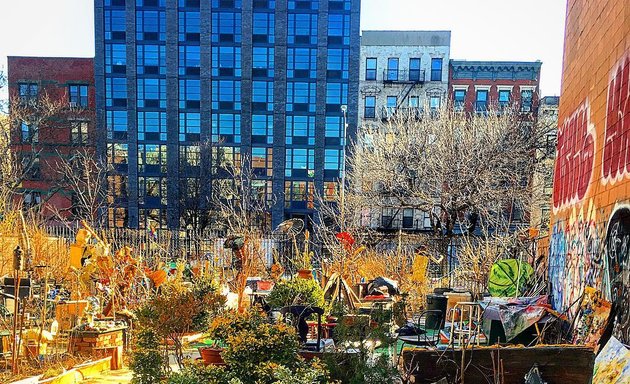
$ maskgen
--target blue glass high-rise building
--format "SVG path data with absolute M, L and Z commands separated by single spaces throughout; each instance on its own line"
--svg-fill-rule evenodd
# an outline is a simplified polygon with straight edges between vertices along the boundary
M 146 227 L 150 221 L 158 226 L 174 228 L 194 225 L 196 210 L 202 209 L 212 190 L 219 191 L 226 178 L 216 167 L 250 158 L 256 177 L 251 188 L 272 201 L 270 226 L 290 217 L 312 218 L 315 207 L 314 193 L 319 190 L 325 198 L 338 187 L 342 162 L 344 114 L 341 105 L 347 105 L 348 138 L 356 131 L 360 47 L 359 26 L 360 0 L 95 0 L 95 76 L 97 92 L 98 149 L 114 168 L 108 182 L 111 194 L 109 221 L 112 226 Z

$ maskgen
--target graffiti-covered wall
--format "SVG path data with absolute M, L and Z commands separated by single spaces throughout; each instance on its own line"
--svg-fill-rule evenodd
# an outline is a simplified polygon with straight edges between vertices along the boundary
M 603 291 L 606 297 L 613 301 L 618 310 L 615 317 L 614 334 L 625 343 L 630 343 L 630 193 L 630 2 L 625 0 L 569 0 L 567 8 L 562 89 L 559 114 L 557 157 L 554 174 L 553 201 L 549 250 L 549 275 L 552 286 L 552 298 L 555 309 L 565 310 L 578 300 L 585 286 L 592 286 Z

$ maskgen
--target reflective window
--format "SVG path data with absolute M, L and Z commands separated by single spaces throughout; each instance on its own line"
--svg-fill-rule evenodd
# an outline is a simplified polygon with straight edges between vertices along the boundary
M 117 165 L 120 164 L 128 164 L 128 144 L 114 143 L 107 143 L 107 149 L 108 163 Z
M 200 108 L 200 97 L 201 99 L 200 90 L 201 92 L 200 80 L 196 79 L 189 79 L 185 80 L 179 80 L 179 109 L 196 109 Z
M 441 104 L 441 97 L 439 96 L 432 96 L 431 95 L 429 104 L 431 112 L 432 111 L 436 111 L 440 108 Z
M 454 90 L 453 98 L 454 100 L 454 108 L 458 111 L 459 111 L 463 110 L 465 101 L 466 91 L 461 89 L 457 90 Z
M 267 81 L 252 81 L 252 109 L 255 111 L 273 111 L 273 95 L 274 91 L 273 82 Z
M 501 110 L 506 108 L 509 105 L 510 101 L 510 94 L 511 94 L 510 90 L 499 90 L 498 97 L 498 101 L 499 107 Z
M 275 9 L 275 0 L 253 0 L 253 9 Z
M 212 114 L 212 142 L 241 143 L 241 114 L 224 113 L 219 114 Z
M 274 77 L 274 60 L 275 49 L 267 47 L 253 47 L 252 68 L 252 75 L 259 77 Z
M 155 228 L 164 229 L 167 227 L 166 220 L 166 209 L 139 209 L 139 229 Z M 167 203 L 161 203 L 164 205 Z
M 128 123 L 128 119 L 127 110 L 121 111 L 106 111 L 107 138 L 111 140 L 112 139 L 127 140 Z
M 70 121 L 71 131 L 71 144 L 88 144 L 88 133 L 89 121 Z
M 125 199 L 128 197 L 127 192 L 127 185 L 128 183 L 126 175 L 108 175 L 108 186 L 112 196 L 115 199 Z
M 286 150 L 285 177 L 312 177 L 314 168 L 314 149 L 298 148 L 290 148 Z
M 241 17 L 242 19 L 241 13 L 233 12 L 212 12 L 212 42 L 218 43 L 219 42 L 228 42 L 241 43 L 241 24 L 242 26 Z
M 340 184 L 336 182 L 326 181 L 324 183 L 324 191 L 323 198 L 324 196 L 324 201 L 331 202 L 337 201 L 339 193 L 338 194 L 339 185 Z
M 326 92 L 326 100 L 327 108 L 329 108 L 328 105 L 336 105 L 338 106 L 343 105 L 347 105 L 348 85 L 347 83 L 327 83 Z M 339 108 L 335 108 L 335 111 L 340 110 Z
M 104 10 L 104 36 L 105 40 L 125 40 L 126 36 L 126 14 L 124 10 Z
M 136 10 L 136 40 L 159 41 L 166 41 L 166 19 L 164 11 Z
M 377 58 L 366 58 L 366 68 L 365 79 L 368 80 L 376 80 L 377 78 Z
M 178 38 L 180 42 L 200 42 L 200 11 L 179 11 L 178 16 L 178 32 L 179 30 Z
M 301 181 L 285 181 L 285 208 L 310 209 L 314 209 L 314 187 L 313 182 Z
M 327 67 L 327 77 L 330 79 L 348 79 L 349 51 L 349 49 L 333 48 L 328 48 Z
M 184 8 L 182 7 L 191 8 L 199 8 L 201 0 L 178 0 L 178 6 Z
M 199 145 L 179 145 L 179 154 L 180 162 L 181 166 L 186 167 L 195 167 L 199 166 L 201 162 L 200 147 Z
M 136 0 L 136 6 L 141 7 L 164 7 L 166 3 L 166 0 Z
M 342 137 L 343 128 L 342 123 L 343 125 L 343 118 L 339 116 L 326 116 L 325 131 L 325 137 L 338 138 Z
M 488 94 L 488 90 L 477 90 L 476 93 L 476 101 L 475 103 L 477 112 L 483 112 L 487 111 Z
M 240 169 L 241 165 L 241 148 L 239 147 L 221 145 L 223 146 L 217 147 L 212 149 L 211 158 L 212 169 L 212 173 L 216 173 L 218 169 L 228 169 L 233 168 Z
M 106 106 L 110 107 L 114 106 L 127 107 L 127 78 L 121 78 L 115 77 L 113 78 L 109 77 L 105 79 L 106 85 Z
M 21 137 L 22 142 L 29 143 L 39 143 L 39 132 L 38 127 L 34 124 L 29 124 L 23 121 L 20 123 Z
M 196 45 L 179 45 L 179 75 L 200 76 L 200 46 Z
M 273 44 L 275 41 L 274 35 L 275 31 L 275 18 L 273 13 L 269 13 L 253 12 L 253 23 L 252 27 L 253 31 L 253 36 L 252 38 L 254 43 L 268 43 Z
M 431 81 L 442 81 L 442 71 L 443 59 L 441 58 L 432 58 L 431 63 Z
M 319 0 L 288 0 L 288 9 L 292 10 L 297 9 L 304 9 L 317 10 L 319 7 Z
M 241 77 L 241 47 L 220 46 L 222 47 L 212 47 L 212 76 L 231 76 Z
M 20 100 L 25 101 L 33 100 L 37 98 L 39 88 L 37 83 L 19 83 L 18 88 L 19 96 Z
M 154 74 L 166 75 L 166 47 L 163 45 L 149 45 L 137 44 L 137 73 L 141 75 L 144 74 L 149 74 L 156 75 Z
M 288 16 L 288 44 L 317 44 L 317 14 L 300 14 L 290 13 Z
M 410 58 L 409 61 L 409 81 L 415 81 L 415 82 L 423 80 L 422 78 L 421 80 L 421 72 L 420 68 L 421 66 L 421 62 L 420 58 Z
M 147 107 L 162 108 L 166 108 L 166 79 L 137 79 L 137 93 L 138 97 L 137 104 L 139 108 Z
M 69 101 L 71 106 L 84 107 L 88 107 L 88 85 L 70 85 L 68 91 L 69 97 Z
M 271 177 L 273 168 L 273 149 L 266 147 L 252 147 L 251 161 L 252 167 L 254 171 L 257 176 L 264 176 Z
M 531 112 L 532 110 L 533 92 L 530 88 L 530 90 L 522 90 L 521 93 L 521 111 L 524 112 Z
M 188 141 L 199 141 L 200 139 L 201 126 L 200 117 L 200 113 L 187 112 L 185 113 L 179 113 L 179 142 Z
M 273 142 L 273 115 L 261 115 L 253 114 L 252 117 L 252 142 L 258 143 L 263 144 L 261 143 L 272 144 Z
M 364 118 L 375 118 L 376 114 L 376 97 L 374 96 L 366 96 L 364 102 Z
M 395 113 L 397 106 L 397 96 L 387 96 L 386 106 L 387 108 L 388 114 L 392 115 L 391 114 Z
M 328 14 L 328 44 L 339 44 L 350 45 L 350 14 Z
M 155 205 L 167 205 L 167 177 L 138 177 L 138 198 L 140 204 Z
M 398 81 L 399 69 L 399 59 L 397 58 L 388 58 L 387 76 L 387 80 L 390 81 Z
M 242 8 L 242 0 L 212 0 L 212 8 L 235 8 L 239 9 Z
M 212 83 L 212 109 L 224 109 L 241 110 L 241 82 L 233 80 L 214 80 Z
M 315 112 L 316 108 L 316 82 L 287 82 L 287 100 L 286 109 L 287 111 L 304 112 Z
M 127 65 L 126 57 L 126 44 L 105 44 L 105 70 L 107 74 L 115 73 L 119 73 L 123 74 L 126 73 L 126 63 Z
M 342 150 L 336 149 L 325 149 L 324 168 L 326 170 L 333 170 L 337 171 L 341 170 Z
M 286 144 L 309 145 L 315 145 L 315 116 L 294 116 L 290 115 L 286 117 Z
M 303 48 L 288 48 L 287 53 L 287 59 L 288 63 L 287 68 L 287 78 L 309 78 L 316 79 L 317 57 L 317 49 Z
M 138 140 L 153 140 L 166 141 L 167 139 L 166 112 L 137 112 L 138 126 Z
M 138 171 L 144 173 L 144 172 L 151 173 L 167 173 L 167 145 L 147 144 L 138 144 Z

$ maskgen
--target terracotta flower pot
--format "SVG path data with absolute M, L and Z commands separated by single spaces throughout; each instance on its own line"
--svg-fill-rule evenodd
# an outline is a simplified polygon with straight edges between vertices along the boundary
M 202 359 L 205 366 L 211 365 L 226 365 L 220 353 L 224 350 L 221 348 L 203 347 L 198 348 Z
M 265 280 L 261 280 L 257 282 L 257 289 L 259 290 L 266 291 L 270 291 L 273 287 L 274 284 L 273 281 Z
M 313 279 L 312 270 L 306 269 L 301 269 L 299 270 L 298 271 L 298 276 L 299 278 L 308 279 Z

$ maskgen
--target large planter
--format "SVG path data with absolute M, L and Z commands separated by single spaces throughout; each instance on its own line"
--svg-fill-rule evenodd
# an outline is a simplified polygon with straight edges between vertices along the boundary
M 308 269 L 301 269 L 299 270 L 298 271 L 298 276 L 299 278 L 308 279 L 313 279 L 313 277 L 312 270 Z
M 208 366 L 209 365 L 226 365 L 220 353 L 224 350 L 222 348 L 206 347 L 200 347 L 198 349 L 202 358 L 204 365 Z

